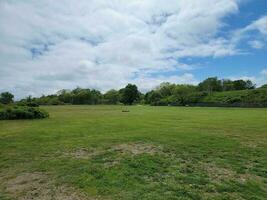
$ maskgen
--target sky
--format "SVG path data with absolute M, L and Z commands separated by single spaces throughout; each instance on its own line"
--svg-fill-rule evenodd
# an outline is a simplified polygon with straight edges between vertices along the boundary
M 105 0 L 0 0 L 0 92 L 11 91 L 18 99 L 29 95 L 36 96 L 54 93 L 61 89 L 73 89 L 77 87 L 98 89 L 103 92 L 113 88 L 118 89 L 123 87 L 128 83 L 135 83 L 143 93 L 154 88 L 162 82 L 168 82 L 180 84 L 197 84 L 207 78 L 215 76 L 219 78 L 236 79 L 250 79 L 259 86 L 267 83 L 267 0 Z

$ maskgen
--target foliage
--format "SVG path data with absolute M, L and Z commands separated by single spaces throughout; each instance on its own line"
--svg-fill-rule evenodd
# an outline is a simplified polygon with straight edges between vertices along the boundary
M 39 104 L 34 100 L 35 99 L 30 96 L 29 96 L 25 99 L 23 99 L 17 103 L 16 104 L 20 106 L 24 106 L 35 107 L 39 107 Z
M 0 94 L 0 103 L 5 104 L 9 104 L 13 102 L 14 95 L 9 92 L 4 92 Z
M 231 91 L 223 92 L 217 92 L 203 98 L 202 102 L 207 103 L 217 103 L 226 104 L 255 105 L 255 104 L 262 105 L 267 105 L 267 88 L 258 88 L 260 89 L 248 90 Z
M 152 105 L 178 105 L 182 106 L 189 105 L 202 105 L 204 106 L 209 104 L 220 105 L 236 105 L 240 104 L 240 106 L 245 105 L 257 106 L 257 105 L 267 105 L 267 100 L 264 91 L 258 89 L 254 89 L 255 85 L 249 80 L 237 80 L 233 81 L 229 80 L 220 80 L 216 77 L 212 77 L 207 79 L 202 82 L 197 86 L 189 85 L 182 84 L 182 85 L 177 84 L 163 83 L 155 89 L 145 94 L 145 103 Z M 233 94 L 243 94 L 240 96 Z M 228 91 L 230 92 L 223 92 Z
M 223 79 L 221 80 L 216 77 L 210 77 L 200 83 L 196 86 L 187 84 L 173 84 L 166 82 L 164 82 L 152 90 L 144 94 L 138 91 L 137 85 L 129 84 L 126 87 L 119 90 L 110 90 L 103 94 L 100 91 L 93 89 L 80 88 L 78 87 L 72 90 L 68 90 L 64 89 L 59 91 L 55 94 L 46 96 L 44 95 L 38 98 L 33 98 L 30 96 L 20 101 L 19 105 L 29 106 L 48 105 L 58 105 L 71 104 L 78 105 L 117 104 L 123 103 L 128 105 L 135 104 L 147 104 L 155 106 L 160 106 L 175 105 L 179 106 L 194 105 L 204 106 L 210 104 L 221 106 L 225 105 L 232 106 L 232 105 L 239 106 L 237 104 L 250 106 L 262 104 L 263 105 L 267 104 L 264 91 L 259 89 L 265 89 L 267 85 L 260 87 L 262 88 L 255 89 L 255 84 L 248 80 L 235 80 Z
M 118 104 L 120 96 L 118 91 L 117 91 L 113 89 L 108 91 L 104 94 L 103 99 L 104 99 L 103 102 L 105 104 Z
M 249 80 L 235 80 L 233 81 L 228 79 L 224 79 L 223 81 L 222 79 L 222 91 L 227 91 L 242 90 L 255 89 L 255 84 L 254 84 Z
M 198 91 L 196 86 L 190 85 L 178 85 L 166 83 L 164 83 L 164 84 L 149 92 L 145 95 L 145 103 L 152 105 L 186 105 L 192 103 L 196 103 L 200 101 L 202 97 L 206 95 L 206 94 L 207 93 Z
M 249 80 L 234 80 L 234 81 L 227 79 L 220 80 L 216 77 L 210 77 L 203 81 L 204 82 L 199 83 L 198 88 L 200 91 L 204 91 L 208 93 L 209 94 L 214 93 L 212 92 L 227 91 L 242 90 L 255 89 L 255 84 L 254 84 Z
M 122 103 L 127 105 L 131 105 L 136 101 L 138 100 L 139 96 L 139 92 L 137 86 L 133 84 L 128 84 L 126 87 L 121 90 L 121 101 Z
M 0 111 L 0 120 L 6 120 L 25 119 L 37 119 L 46 118 L 50 115 L 45 111 L 37 108 L 31 107 L 24 106 L 26 107 L 20 106 L 9 106 L 5 108 L 2 108 Z
M 217 79 L 217 77 L 210 77 L 203 81 L 204 82 L 199 83 L 198 87 L 200 91 L 204 91 L 210 94 L 213 92 L 218 91 L 222 91 L 222 81 Z

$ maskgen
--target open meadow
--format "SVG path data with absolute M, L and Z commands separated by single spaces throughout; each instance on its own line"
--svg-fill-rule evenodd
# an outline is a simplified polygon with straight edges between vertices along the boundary
M 43 106 L 42 108 L 50 113 L 50 118 L 39 120 L 22 120 L 0 121 L 0 200 L 11 200 L 15 199 L 22 200 L 29 199 L 48 200 L 52 199 L 67 200 L 119 199 L 130 200 L 149 199 L 153 200 L 182 199 L 207 199 L 214 200 L 239 199 L 262 200 L 267 199 L 267 109 L 231 108 L 168 107 L 132 106 Z M 126 108 L 131 112 L 121 112 Z

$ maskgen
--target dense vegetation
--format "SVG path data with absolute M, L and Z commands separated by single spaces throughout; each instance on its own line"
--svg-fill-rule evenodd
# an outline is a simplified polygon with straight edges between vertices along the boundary
M 267 106 L 267 88 L 263 87 L 255 89 L 256 88 L 249 88 L 241 90 L 214 90 L 211 92 L 210 88 L 204 89 L 200 89 L 199 86 L 185 85 L 176 85 L 167 83 L 163 83 L 157 88 L 149 92 L 145 95 L 145 103 L 153 105 L 179 105 L 202 106 L 249 106 L 256 107 Z
M 37 108 L 39 105 L 35 102 L 28 98 L 27 102 L 21 103 L 23 102 L 19 102 L 15 104 L 13 102 L 14 95 L 8 92 L 4 92 L 0 94 L 0 120 L 6 120 L 25 119 L 38 119 L 45 118 L 49 117 L 49 114 L 45 111 L 41 109 Z
M 9 104 L 13 102 L 14 95 L 8 92 L 4 92 L 0 94 L 0 104 Z
M 49 105 L 61 105 L 65 104 L 80 105 L 114 104 L 123 104 L 127 105 L 136 104 L 147 104 L 157 106 L 171 105 L 184 106 L 188 105 L 191 106 L 229 106 L 252 107 L 263 107 L 267 106 L 267 86 L 265 85 L 260 88 L 256 88 L 254 84 L 249 80 L 237 80 L 233 81 L 229 80 L 220 80 L 215 77 L 211 77 L 196 85 L 163 83 L 154 89 L 144 94 L 138 91 L 137 85 L 129 84 L 126 87 L 119 90 L 110 90 L 103 94 L 99 90 L 91 89 L 77 88 L 73 90 L 68 90 L 64 89 L 57 92 L 57 94 L 42 96 L 38 98 L 33 98 L 30 96 L 17 102 L 18 105 L 28 106 Z M 4 104 L 11 103 L 13 100 L 13 95 L 7 92 L 1 94 L 0 101 Z
M 24 119 L 37 119 L 46 118 L 50 115 L 47 112 L 38 108 L 30 107 L 24 106 L 26 107 L 20 106 L 8 106 L 10 107 L 0 108 L 0 120 L 5 120 Z

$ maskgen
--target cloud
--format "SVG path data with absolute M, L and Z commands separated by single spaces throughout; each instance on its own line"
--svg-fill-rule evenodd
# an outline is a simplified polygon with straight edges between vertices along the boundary
M 225 25 L 224 18 L 237 13 L 239 0 L 168 0 L 167 4 L 165 0 L 93 0 L 29 1 L 12 1 L 2 0 L 0 4 L 0 85 L 6 90 L 10 90 L 20 97 L 30 94 L 37 95 L 46 94 L 64 88 L 73 88 L 77 86 L 86 87 L 92 87 L 104 91 L 111 88 L 119 88 L 130 82 L 136 83 L 144 91 L 164 81 L 170 81 L 180 83 L 197 83 L 196 79 L 190 71 L 194 67 L 181 62 L 182 57 L 220 57 L 234 55 L 240 52 L 229 38 L 219 36 L 220 31 Z M 266 34 L 266 16 L 246 27 L 240 34 L 253 30 L 257 30 L 262 34 Z M 153 73 L 174 72 L 179 75 L 157 76 L 152 76 Z M 259 47 L 259 40 L 250 42 L 252 46 Z
M 267 16 L 264 16 L 259 19 L 255 21 L 249 25 L 243 30 L 245 31 L 249 31 L 256 30 L 260 32 L 261 34 L 266 35 L 267 35 Z
M 261 71 L 261 75 L 266 77 L 267 79 L 267 69 L 265 69 Z
M 265 16 L 263 16 L 256 20 L 252 22 L 248 25 L 245 27 L 234 31 L 234 33 L 232 37 L 232 43 L 236 44 L 237 45 L 243 41 L 243 40 L 247 40 L 249 42 L 247 42 L 251 47 L 255 49 L 259 49 L 264 48 L 265 45 L 266 47 L 267 39 L 267 15 Z
M 257 49 L 261 49 L 265 46 L 263 42 L 256 40 L 251 40 L 253 41 L 249 41 L 248 43 L 252 48 Z

